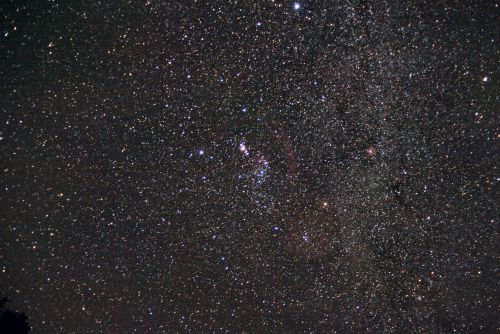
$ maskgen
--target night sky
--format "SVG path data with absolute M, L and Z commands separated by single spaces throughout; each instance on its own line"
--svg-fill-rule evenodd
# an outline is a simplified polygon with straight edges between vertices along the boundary
M 500 10 L 498 1 L 270 0 L 141 0 L 39 1 L 5 0 L 0 5 L 0 139 L 1 155 L 0 296 L 11 299 L 10 308 L 27 314 L 33 333 L 499 333 L 499 269 L 500 53 Z

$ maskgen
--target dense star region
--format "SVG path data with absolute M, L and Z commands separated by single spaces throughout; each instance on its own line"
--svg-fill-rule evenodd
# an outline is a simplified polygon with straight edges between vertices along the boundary
M 9 308 L 25 314 L 34 333 L 497 333 L 499 322 L 498 256 L 500 101 L 500 10 L 498 1 L 272 0 L 199 0 L 29 1 L 5 0 L 0 2 L 0 136 L 1 154 L 0 296 L 10 299 Z

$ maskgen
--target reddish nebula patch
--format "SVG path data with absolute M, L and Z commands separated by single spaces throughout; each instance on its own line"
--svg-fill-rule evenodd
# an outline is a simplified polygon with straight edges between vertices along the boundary
M 336 219 L 332 212 L 328 212 L 322 207 L 307 210 L 304 212 L 296 214 L 290 221 L 286 238 L 286 249 L 292 255 L 300 259 L 317 260 L 322 258 L 333 251 L 332 245 L 338 236 L 336 232 Z
M 366 151 L 367 156 L 370 157 L 374 157 L 376 155 L 377 151 L 375 147 L 376 146 L 369 146 Z

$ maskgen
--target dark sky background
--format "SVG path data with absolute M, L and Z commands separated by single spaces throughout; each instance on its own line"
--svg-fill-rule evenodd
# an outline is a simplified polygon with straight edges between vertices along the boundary
M 500 7 L 498 1 L 269 0 L 21 1 L 5 0 L 0 3 L 0 131 L 1 161 L 0 294 L 11 299 L 13 308 L 27 314 L 34 333 L 497 333 L 500 322 L 498 312 L 499 124 Z

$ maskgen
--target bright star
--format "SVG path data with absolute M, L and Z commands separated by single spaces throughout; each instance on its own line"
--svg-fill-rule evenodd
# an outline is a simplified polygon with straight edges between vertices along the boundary
M 299 10 L 301 7 L 300 3 L 296 2 L 293 4 L 294 11 L 295 10 Z

